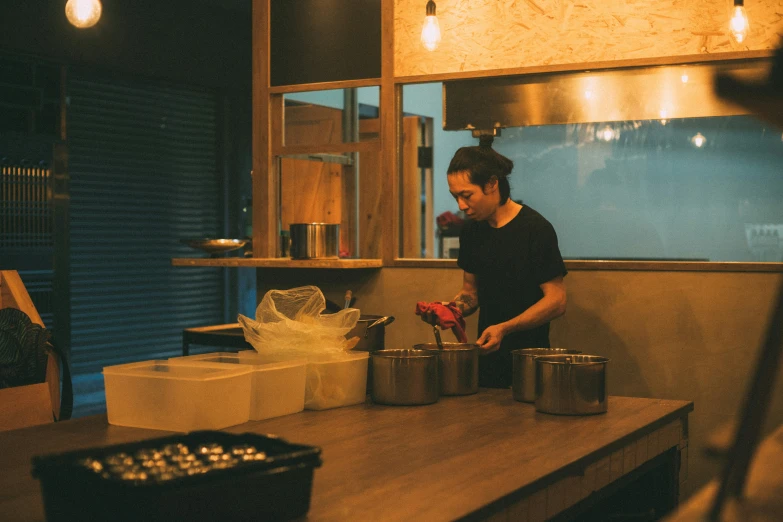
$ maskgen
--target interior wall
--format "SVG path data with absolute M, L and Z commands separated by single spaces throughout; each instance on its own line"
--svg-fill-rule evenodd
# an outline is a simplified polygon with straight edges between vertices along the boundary
M 739 51 L 773 49 L 778 43 L 782 23 L 777 0 L 755 0 L 746 4 L 751 31 L 743 44 L 735 44 L 727 33 L 732 0 L 692 0 L 687 2 L 650 0 L 586 0 L 579 2 L 556 0 L 437 0 L 437 13 L 443 41 L 434 52 L 427 51 L 419 40 L 425 15 L 425 3 L 420 0 L 394 0 L 394 74 L 398 77 L 487 70 L 680 56 Z
M 686 496 L 720 472 L 719 462 L 704 455 L 704 446 L 709 434 L 738 413 L 765 332 L 767 320 L 776 290 L 783 282 L 783 273 L 593 271 L 574 271 L 566 277 L 569 301 L 567 314 L 552 323 L 551 345 L 576 349 L 610 358 L 608 377 L 610 394 L 694 401 L 695 409 L 690 417 L 689 474 L 683 492 Z M 315 283 L 334 302 L 342 304 L 346 290 L 351 289 L 356 297 L 355 306 L 367 314 L 393 315 L 396 319 L 386 330 L 386 348 L 408 348 L 417 343 L 433 341 L 431 329 L 414 314 L 416 301 L 450 300 L 461 286 L 462 272 L 458 269 L 385 268 L 376 270 L 315 270 L 259 269 L 257 278 L 259 300 L 269 288 L 282 289 Z M 767 423 L 767 431 L 783 422 L 783 379 L 779 375 Z M 468 334 L 471 341 L 476 339 L 476 315 L 468 317 Z M 445 334 L 443 340 L 452 340 L 451 334 Z
M 207 2 L 172 0 L 162 2 L 158 0 L 103 0 L 102 18 L 93 28 L 77 29 L 67 21 L 64 11 L 65 1 L 39 0 L 3 0 L 0 4 L 0 20 L 4 21 L 0 35 L 0 49 L 42 57 L 70 65 L 83 65 L 109 72 L 167 80 L 193 85 L 202 85 L 246 92 L 250 111 L 249 95 L 251 82 L 251 21 L 249 12 L 232 8 L 234 3 Z

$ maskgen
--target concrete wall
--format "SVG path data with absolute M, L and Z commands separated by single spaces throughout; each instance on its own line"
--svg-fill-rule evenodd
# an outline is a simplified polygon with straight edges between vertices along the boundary
M 776 290 L 783 281 L 781 273 L 594 271 L 572 271 L 566 279 L 569 296 L 568 310 L 565 316 L 553 322 L 551 337 L 553 346 L 567 347 L 609 357 L 609 394 L 618 395 L 689 400 L 696 404 L 690 420 L 689 475 L 683 494 L 687 495 L 720 472 L 720 463 L 703 455 L 704 441 L 714 429 L 737 414 L 755 364 Z M 417 300 L 446 300 L 454 296 L 461 285 L 461 271 L 457 269 L 385 268 L 377 270 L 314 270 L 262 269 L 257 271 L 259 299 L 269 289 L 315 284 L 333 301 L 342 304 L 345 291 L 350 288 L 357 298 L 355 306 L 368 314 L 395 315 L 396 321 L 386 329 L 386 347 L 391 348 L 410 347 L 417 342 L 433 342 L 431 329 L 413 314 Z M 779 375 L 766 430 L 783 422 L 783 379 Z M 468 319 L 469 339 L 476 339 L 476 316 Z

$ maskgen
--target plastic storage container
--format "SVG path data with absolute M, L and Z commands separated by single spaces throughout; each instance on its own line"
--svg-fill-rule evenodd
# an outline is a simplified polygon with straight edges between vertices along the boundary
M 167 361 L 146 361 L 107 367 L 103 371 L 105 385 L 108 420 L 110 424 L 155 429 L 186 432 L 194 430 L 220 429 L 249 421 L 251 386 L 251 368 L 246 366 L 205 364 L 193 366 L 171 364 Z
M 366 387 L 368 370 L 369 352 L 352 353 L 348 352 L 341 360 L 320 360 L 313 358 L 308 359 L 307 370 L 307 378 L 305 392 L 305 409 L 316 410 L 321 410 L 362 403 L 366 398 L 367 391 Z
M 190 522 L 225 520 L 239 521 L 260 520 L 284 520 L 304 516 L 309 510 L 314 469 L 321 466 L 320 448 L 289 443 L 273 436 L 202 431 L 132 443 L 33 458 L 33 475 L 40 480 L 45 512 L 47 521 L 159 521 L 186 520 Z M 231 456 L 228 462 L 220 467 L 210 460 L 216 445 Z M 162 470 L 171 463 L 175 469 L 186 469 L 177 473 L 148 472 L 162 462 Z M 147 471 L 144 475 L 124 476 L 125 470 L 136 466 Z M 186 473 L 197 459 L 204 470 L 197 473 Z M 183 455 L 183 445 L 196 459 L 187 461 Z M 160 457 L 152 463 L 146 458 L 155 451 Z M 262 459 L 253 458 L 257 453 L 265 453 Z M 207 454 L 200 452 L 205 447 L 211 451 Z M 189 462 L 186 467 L 179 462 Z
M 304 408 L 311 410 L 321 410 L 362 403 L 366 400 L 369 352 L 354 352 L 349 351 L 339 355 L 337 359 L 327 355 L 321 356 L 315 355 L 308 357 L 307 364 Z M 287 360 L 285 356 L 278 353 L 271 355 L 256 352 L 262 362 L 282 362 Z
M 248 365 L 252 370 L 249 420 L 261 420 L 301 412 L 304 408 L 305 393 L 306 359 L 271 363 L 253 350 L 235 353 L 225 352 L 203 354 L 169 359 L 170 364 L 198 365 L 202 363 L 235 364 Z

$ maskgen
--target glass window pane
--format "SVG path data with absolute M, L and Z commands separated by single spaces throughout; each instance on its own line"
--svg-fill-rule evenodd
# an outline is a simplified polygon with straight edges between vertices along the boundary
M 749 116 L 724 116 L 720 117 L 611 122 L 503 128 L 492 147 L 515 162 L 510 178 L 511 197 L 539 211 L 554 225 L 563 257 L 573 259 L 696 260 L 748 262 L 757 261 L 783 262 L 783 139 L 780 129 Z M 446 170 L 457 148 L 479 144 L 469 131 L 443 131 L 441 83 L 403 86 L 403 122 L 408 117 L 433 118 L 431 193 L 426 192 L 424 181 L 415 189 L 405 175 L 405 165 L 416 163 L 417 147 L 408 147 L 404 128 L 400 194 L 400 257 L 457 257 L 460 211 L 447 189 Z M 424 239 L 431 232 L 435 233 L 434 252 L 428 250 Z
M 382 186 L 377 180 L 380 169 L 380 154 L 377 150 L 360 153 L 329 153 L 280 156 L 277 161 L 280 184 L 280 230 L 281 240 L 278 257 L 289 257 L 285 243 L 291 223 L 328 223 L 340 225 L 340 258 L 381 258 L 381 234 L 380 209 Z
M 596 259 L 747 261 L 783 261 L 783 175 L 783 144 L 780 130 L 747 116 L 616 122 L 503 129 L 502 136 L 495 139 L 493 147 L 516 163 L 511 178 L 511 197 L 533 207 L 551 221 L 558 233 L 561 251 L 566 259 Z
M 449 247 L 455 246 L 459 231 L 456 227 L 440 228 L 436 225 L 438 217 L 447 212 L 458 212 L 447 188 L 445 174 L 452 155 L 461 146 L 474 144 L 470 131 L 444 131 L 442 127 L 442 83 L 403 85 L 403 134 L 400 173 L 400 191 L 401 197 L 399 258 L 428 258 L 449 257 Z
M 379 120 L 379 87 L 365 87 L 353 89 L 341 89 L 284 94 L 284 146 L 331 145 L 359 141 L 377 140 L 379 136 L 378 130 L 364 130 L 357 128 L 358 122 L 366 120 Z

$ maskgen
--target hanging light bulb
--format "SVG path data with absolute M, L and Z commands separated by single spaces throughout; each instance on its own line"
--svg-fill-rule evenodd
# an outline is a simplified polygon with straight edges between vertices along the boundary
M 737 43 L 741 43 L 745 41 L 749 32 L 749 20 L 744 5 L 744 0 L 734 0 L 734 6 L 731 13 L 731 17 L 729 21 L 729 31 L 730 35 Z
M 429 0 L 426 5 L 426 16 L 421 35 L 421 41 L 427 50 L 432 51 L 436 49 L 441 40 L 441 34 L 436 12 L 436 5 L 433 0 Z
M 608 142 L 619 139 L 619 131 L 615 129 L 608 125 L 607 125 L 601 129 L 597 133 L 597 137 L 603 141 Z
M 700 148 L 705 144 L 707 140 L 706 139 L 700 132 L 696 132 L 698 133 L 691 138 L 691 142 L 695 147 Z
M 71 24 L 78 28 L 88 28 L 93 26 L 97 23 L 101 16 L 102 10 L 102 6 L 100 0 L 68 0 L 65 7 L 65 13 L 67 18 Z
M 668 122 L 667 115 L 668 117 L 668 112 L 666 109 L 662 109 L 659 111 L 660 119 L 660 125 L 665 126 Z

